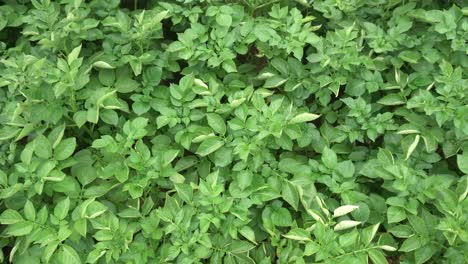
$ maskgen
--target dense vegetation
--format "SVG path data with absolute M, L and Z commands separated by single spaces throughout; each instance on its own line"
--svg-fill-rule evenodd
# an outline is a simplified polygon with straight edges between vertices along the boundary
M 468 264 L 468 22 L 466 1 L 439 0 L 267 0 L 222 1 L 218 0 L 129 1 L 107 0 L 6 0 L 0 8 L 0 246 L 0 262 L 76 264 L 83 263 L 342 263 Z

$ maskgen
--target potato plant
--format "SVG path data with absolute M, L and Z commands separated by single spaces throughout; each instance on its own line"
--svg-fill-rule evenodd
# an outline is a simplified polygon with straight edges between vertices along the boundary
M 0 262 L 17 264 L 144 263 L 189 263 L 266 264 L 272 263 L 375 264 L 468 263 L 468 6 L 465 0 L 314 0 L 126 0 L 4 0 L 0 8 Z

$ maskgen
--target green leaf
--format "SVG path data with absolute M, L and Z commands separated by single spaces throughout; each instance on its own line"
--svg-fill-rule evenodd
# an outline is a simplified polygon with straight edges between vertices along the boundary
M 319 115 L 318 115 L 310 113 L 301 113 L 292 118 L 289 122 L 291 124 L 300 123 L 309 122 L 317 119 L 321 116 Z
M 387 259 L 386 259 L 384 254 L 380 251 L 376 249 L 372 249 L 368 251 L 369 256 L 373 262 L 375 264 L 388 264 L 388 263 Z
M 70 200 L 68 196 L 67 198 L 66 198 L 62 200 L 58 203 L 57 204 L 54 209 L 54 214 L 58 219 L 63 220 L 68 214 L 68 213 L 70 206 Z
M 86 261 L 86 263 L 96 263 L 106 252 L 106 250 L 95 248 L 97 249 L 92 250 L 88 255 Z
M 331 149 L 327 147 L 326 146 L 323 150 L 321 159 L 325 166 L 331 169 L 335 168 L 337 164 L 337 156 L 335 152 Z
M 380 226 L 380 224 L 376 224 L 371 226 L 370 226 L 363 229 L 361 233 L 361 240 L 364 245 L 367 246 L 370 244 L 375 237 Z
M 421 135 L 416 135 L 413 142 L 411 143 L 406 151 L 406 155 L 405 160 L 407 160 L 411 155 L 416 148 L 419 142 L 420 136 Z
M 292 224 L 292 218 L 290 213 L 287 209 L 283 208 L 278 208 L 273 210 L 271 216 L 271 220 L 274 225 L 282 227 L 291 226 Z
M 196 152 L 198 155 L 202 156 L 206 156 L 212 153 L 220 148 L 224 145 L 224 141 L 221 138 L 214 136 L 206 138 L 202 143 L 201 143 Z
M 287 234 L 283 235 L 286 238 L 298 241 L 311 241 L 311 238 L 309 232 L 306 231 L 306 230 L 298 228 L 294 228 L 296 229 L 291 229 Z
M 97 68 L 108 69 L 113 69 L 115 68 L 108 63 L 104 61 L 97 61 L 93 63 L 93 66 Z
M 235 63 L 234 60 L 225 60 L 224 62 L 223 60 L 222 66 L 224 70 L 228 73 L 230 73 L 237 72 L 237 68 Z
M 218 25 L 225 27 L 230 27 L 232 23 L 232 17 L 228 14 L 223 13 L 219 13 L 216 17 L 216 21 Z
M 70 246 L 66 244 L 62 244 L 61 247 L 61 249 L 58 254 L 58 259 L 60 263 L 75 264 L 79 264 L 83 263 L 80 258 L 77 252 Z
M 333 215 L 334 218 L 342 216 L 352 212 L 357 209 L 359 208 L 359 206 L 351 205 L 344 205 L 339 207 L 334 210 Z
M 24 148 L 20 155 L 20 158 L 22 162 L 29 165 L 31 162 L 32 157 L 33 155 L 34 149 L 35 147 L 34 142 L 29 142 Z
M 334 230 L 337 231 L 339 231 L 347 229 L 352 228 L 361 224 L 361 222 L 359 221 L 347 220 L 343 220 L 334 226 Z
M 228 249 L 230 252 L 237 253 L 242 253 L 247 252 L 253 249 L 255 246 L 250 243 L 245 241 L 235 240 L 233 240 Z
M 3 225 L 8 225 L 17 223 L 23 221 L 23 217 L 16 211 L 11 209 L 6 209 L 5 212 L 4 210 L 0 216 L 0 223 Z
M 392 206 L 390 206 L 387 211 L 387 215 L 388 223 L 397 223 L 403 221 L 405 218 L 406 220 L 406 214 L 404 209 L 400 207 Z
M 403 60 L 410 63 L 417 63 L 421 56 L 417 51 L 413 51 L 405 50 L 399 54 L 399 57 Z
M 319 252 L 320 248 L 321 248 L 320 245 L 313 241 L 308 241 L 310 242 L 307 242 L 305 247 L 304 254 L 306 256 L 310 256 L 318 252 Z
M 26 219 L 32 221 L 34 221 L 36 217 L 36 212 L 34 206 L 31 201 L 27 200 L 24 206 L 24 214 Z M 0 221 L 1 223 L 1 219 Z
M 80 219 L 73 224 L 74 228 L 82 237 L 86 237 L 87 229 L 87 220 L 85 219 Z
M 238 186 L 243 190 L 249 187 L 251 184 L 253 180 L 253 176 L 251 172 L 249 171 L 245 171 L 245 170 L 238 173 L 236 178 Z
M 55 252 L 59 244 L 59 242 L 58 241 L 54 241 L 50 243 L 45 247 L 42 257 L 42 258 L 44 262 L 48 263 L 52 256 Z
M 289 203 L 295 210 L 298 210 L 299 202 L 299 194 L 296 187 L 290 182 L 288 181 L 283 184 L 282 193 L 282 195 L 283 199 Z
M 274 76 L 272 77 L 267 79 L 263 87 L 266 88 L 275 88 L 280 86 L 287 82 L 288 79 L 284 78 L 280 76 Z
M 400 247 L 399 251 L 406 252 L 410 252 L 415 250 L 421 247 L 421 237 L 417 235 L 415 235 L 405 240 Z
M 398 94 L 390 94 L 381 98 L 378 102 L 379 104 L 392 106 L 393 105 L 398 105 L 405 104 L 406 102 L 405 98 L 402 96 Z
M 39 135 L 38 135 L 34 141 L 34 153 L 39 157 L 45 159 L 49 159 L 52 155 L 52 146 L 48 139 L 44 136 L 41 134 Z
M 208 123 L 211 128 L 216 132 L 222 135 L 224 135 L 226 132 L 226 125 L 224 120 L 219 114 L 213 113 L 208 113 L 207 116 Z
M 407 238 L 411 237 L 414 233 L 411 227 L 407 225 L 396 225 L 398 226 L 391 227 L 389 230 L 390 233 L 399 238 Z
M 92 201 L 83 208 L 82 209 L 83 211 L 82 216 L 87 218 L 92 219 L 97 217 L 101 215 L 107 211 L 108 209 L 106 206 L 99 202 L 95 201 Z
M 68 138 L 66 139 L 61 141 L 57 146 L 54 151 L 54 156 L 56 160 L 64 160 L 71 156 L 74 152 L 77 144 L 76 143 L 76 138 Z
M 378 247 L 386 251 L 392 251 L 390 252 L 394 251 L 398 250 L 394 247 L 386 245 L 383 245 Z
M 6 229 L 7 234 L 11 236 L 21 236 L 28 235 L 33 230 L 34 226 L 32 222 L 28 221 L 22 221 L 15 223 L 8 226 Z
M 81 127 L 86 123 L 87 119 L 87 112 L 85 111 L 78 111 L 73 115 L 73 119 L 78 127 Z
M 15 128 L 11 126 L 2 126 L 4 127 L 0 128 L 0 141 L 4 140 L 8 140 L 15 137 L 19 132 L 20 134 L 21 129 Z
M 337 177 L 338 178 L 351 178 L 353 177 L 355 172 L 355 168 L 351 160 L 345 160 L 345 161 L 339 162 L 333 171 L 333 175 Z
M 427 262 L 432 257 L 435 252 L 434 248 L 428 245 L 427 245 L 417 249 L 416 250 L 414 254 L 415 258 L 415 263 L 417 264 L 421 264 Z
M 251 227 L 247 226 L 243 226 L 239 231 L 239 233 L 250 241 L 254 243 L 256 243 L 255 238 L 255 233 L 253 229 Z
M 459 170 L 468 175 L 468 154 L 464 153 L 461 155 L 457 155 L 457 163 Z
M 75 48 L 69 53 L 67 57 L 67 61 L 68 65 L 71 65 L 78 57 L 80 53 L 82 47 L 81 44 Z
M 106 69 L 100 69 L 98 77 L 99 77 L 99 81 L 104 85 L 109 87 L 113 85 L 115 83 L 116 75 L 115 77 L 115 72 L 114 70 Z
M 174 184 L 175 187 L 178 194 L 181 199 L 187 203 L 192 203 L 193 193 L 192 187 L 190 185 L 184 184 Z

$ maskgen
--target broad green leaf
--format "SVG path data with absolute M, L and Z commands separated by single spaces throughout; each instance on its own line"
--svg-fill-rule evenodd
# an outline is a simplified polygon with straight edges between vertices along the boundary
M 6 229 L 6 233 L 11 236 L 21 236 L 28 235 L 33 230 L 34 226 L 34 225 L 32 222 L 28 221 L 19 221 L 19 222 L 9 225 Z
M 337 164 L 337 156 L 335 152 L 331 149 L 327 147 L 326 146 L 323 150 L 321 159 L 325 166 L 331 169 L 335 168 Z
M 247 226 L 243 226 L 239 231 L 239 233 L 253 243 L 256 243 L 255 238 L 255 233 L 253 229 L 251 227 Z
M 62 200 L 58 203 L 57 204 L 54 209 L 54 214 L 58 219 L 63 220 L 67 216 L 70 206 L 70 200 L 68 196 L 67 198 L 66 198 Z
M 234 60 L 225 60 L 224 62 L 223 60 L 222 66 L 225 71 L 229 73 L 237 72 L 237 68 L 235 63 Z
M 287 234 L 283 235 L 286 238 L 299 241 L 309 241 L 311 240 L 309 232 L 306 231 L 306 230 L 298 228 L 297 228 L 290 230 Z
M 207 116 L 208 123 L 211 128 L 216 132 L 222 135 L 224 135 L 226 132 L 226 125 L 224 120 L 219 114 L 213 113 L 208 113 Z
M 231 252 L 238 253 L 242 253 L 247 252 L 254 248 L 255 246 L 250 243 L 246 241 L 234 240 L 230 245 L 228 249 Z
M 293 225 L 292 224 L 292 218 L 290 212 L 285 208 L 279 208 L 272 211 L 271 220 L 274 225 L 282 227 L 289 226 Z
M 75 124 L 79 127 L 81 127 L 86 123 L 87 119 L 87 112 L 85 111 L 77 111 L 73 116 L 73 120 L 74 118 Z
M 92 201 L 88 204 L 83 208 L 82 208 L 84 217 L 92 219 L 97 217 L 101 215 L 107 211 L 108 209 L 106 206 L 99 202 L 95 201 Z
M 232 23 L 232 17 L 228 14 L 223 13 L 219 13 L 216 17 L 216 22 L 221 26 L 226 27 L 230 27 Z
M 57 146 L 54 151 L 54 156 L 56 160 L 64 160 L 71 156 L 74 152 L 77 144 L 76 143 L 76 138 L 68 138 L 66 139 L 61 141 Z
M 8 140 L 15 137 L 19 132 L 20 134 L 21 129 L 10 126 L 2 126 L 0 129 L 0 141 L 4 140 Z
M 415 250 L 421 247 L 421 237 L 415 235 L 405 240 L 402 244 L 399 249 L 399 251 L 406 252 L 410 252 Z
M 44 252 L 42 256 L 43 261 L 47 263 L 51 258 L 56 251 L 57 247 L 58 247 L 59 243 L 58 241 L 54 241 L 50 243 L 44 248 Z
M 387 211 L 387 215 L 388 223 L 395 223 L 403 221 L 406 217 L 406 214 L 404 209 L 403 208 L 394 206 L 390 206 Z
M 85 219 L 80 219 L 73 224 L 74 228 L 82 237 L 86 237 L 87 229 L 87 220 Z
M 16 211 L 11 209 L 7 209 L 1 213 L 0 218 L 0 223 L 3 225 L 8 225 L 17 223 L 23 221 L 23 217 Z
M 36 217 L 36 211 L 32 202 L 28 200 L 27 200 L 24 206 L 24 214 L 26 219 L 32 221 L 34 221 Z
M 52 146 L 48 139 L 44 136 L 41 134 L 39 135 L 38 135 L 34 141 L 34 152 L 37 156 L 41 158 L 46 159 L 50 158 L 52 155 Z
M 67 62 L 70 66 L 75 60 L 77 60 L 81 50 L 82 46 L 81 44 L 75 48 L 68 54 L 67 58 Z
M 457 164 L 459 169 L 464 173 L 468 175 L 468 154 L 464 153 L 461 155 L 457 155 Z
M 191 203 L 192 201 L 193 195 L 193 191 L 191 186 L 186 184 L 176 184 L 174 185 L 178 194 L 181 199 L 187 203 Z
M 345 160 L 345 161 L 339 162 L 333 171 L 333 175 L 336 176 L 345 178 L 349 178 L 353 177 L 355 172 L 355 168 L 351 160 Z
M 59 251 L 58 258 L 61 263 L 77 264 L 81 264 L 82 262 L 78 254 L 75 249 L 74 249 L 70 246 L 66 244 L 63 244 L 62 243 L 61 248 Z
M 298 210 L 299 202 L 299 194 L 296 187 L 290 182 L 288 181 L 283 184 L 282 193 L 282 195 L 283 199 L 289 203 L 295 210 Z
M 381 98 L 378 102 L 379 104 L 386 105 L 390 105 L 390 106 L 394 105 L 398 105 L 405 104 L 406 102 L 405 98 L 398 94 L 390 94 Z
M 368 251 L 369 256 L 373 263 L 378 264 L 388 264 L 388 262 L 384 254 L 380 251 L 376 249 L 372 249 Z
M 310 256 L 316 253 L 320 250 L 320 245 L 313 241 L 308 241 L 310 242 L 307 242 L 305 247 L 304 254 L 306 256 Z
M 361 224 L 362 223 L 358 221 L 348 220 L 343 220 L 334 226 L 334 230 L 337 231 L 339 231 L 347 229 L 352 228 Z
M 108 69 L 101 69 L 99 72 L 98 76 L 99 80 L 104 86 L 108 86 L 108 87 L 112 86 L 115 82 L 116 77 L 115 72 L 114 70 Z
M 352 212 L 357 209 L 359 208 L 359 206 L 353 205 L 344 205 L 339 207 L 334 210 L 333 215 L 334 218 L 342 216 Z
M 370 244 L 375 237 L 380 226 L 380 224 L 376 224 L 371 226 L 370 226 L 363 229 L 361 233 L 361 240 L 364 245 L 367 246 Z
M 403 60 L 410 63 L 417 63 L 421 56 L 417 51 L 413 51 L 405 50 L 399 54 L 399 57 Z
M 429 245 L 427 245 L 417 249 L 416 250 L 414 254 L 415 258 L 415 263 L 420 264 L 425 263 L 432 257 L 435 252 L 434 253 L 434 248 Z
M 224 145 L 224 141 L 221 138 L 214 136 L 206 138 L 202 143 L 201 143 L 196 152 L 198 155 L 202 156 L 206 156 L 212 153 L 220 148 Z
M 407 225 L 396 225 L 398 226 L 391 227 L 389 230 L 390 233 L 399 238 L 407 238 L 411 237 L 414 233 L 411 227 Z
M 253 176 L 251 172 L 249 171 L 242 171 L 238 173 L 236 178 L 238 186 L 243 190 L 249 187 L 251 184 L 253 180 Z
M 319 115 L 318 115 L 310 113 L 301 113 L 292 118 L 289 122 L 291 124 L 307 122 L 315 120 L 319 118 L 321 116 Z

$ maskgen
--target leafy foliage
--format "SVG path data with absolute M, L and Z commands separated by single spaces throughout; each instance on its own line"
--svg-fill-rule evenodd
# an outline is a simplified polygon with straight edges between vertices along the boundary
M 0 11 L 0 261 L 19 263 L 387 263 L 390 259 L 405 263 L 468 263 L 468 47 L 468 10 L 464 1 L 307 0 L 285 1 L 248 0 L 240 1 L 200 0 L 157 1 L 7 0 Z

